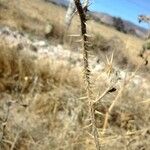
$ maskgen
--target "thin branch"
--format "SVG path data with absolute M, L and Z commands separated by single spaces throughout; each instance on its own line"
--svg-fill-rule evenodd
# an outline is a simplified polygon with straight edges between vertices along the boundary
M 14 150 L 15 148 L 15 146 L 19 138 L 19 136 L 21 132 L 19 131 L 16 136 L 13 143 L 12 144 L 11 149 L 9 150 Z
M 119 91 L 117 95 L 112 103 L 109 108 L 105 116 L 104 124 L 103 127 L 102 134 L 104 134 L 106 130 L 108 123 L 109 117 L 111 113 L 113 108 L 115 105 L 115 104 L 118 100 L 122 94 L 123 90 L 124 90 L 124 86 L 122 86 L 122 87 Z
M 127 78 L 125 77 L 124 81 L 122 86 L 118 92 L 117 96 L 115 98 L 109 108 L 105 116 L 104 124 L 103 127 L 102 134 L 105 134 L 106 129 L 108 125 L 108 121 L 111 113 L 117 101 L 118 101 L 122 94 L 125 88 L 129 83 L 131 80 L 135 75 L 139 69 L 141 65 L 138 65 L 133 74 L 132 74 Z
M 2 134 L 0 138 L 0 143 L 2 143 L 4 136 L 7 123 L 10 111 L 10 102 L 7 102 L 6 105 L 7 106 L 6 115 L 2 123 Z
M 98 103 L 99 101 L 105 97 L 105 95 L 107 95 L 109 91 L 112 87 L 113 86 L 109 86 L 98 98 L 94 101 L 94 103 Z

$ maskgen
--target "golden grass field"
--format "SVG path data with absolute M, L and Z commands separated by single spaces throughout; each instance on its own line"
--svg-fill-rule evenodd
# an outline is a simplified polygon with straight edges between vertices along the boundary
M 50 22 L 54 27 L 54 36 L 58 37 L 63 34 L 64 30 L 64 23 L 65 9 L 55 5 L 45 2 L 38 0 L 15 0 L 11 1 L 9 0 L 5 0 L 2 5 L 0 11 L 0 20 L 2 25 L 6 25 L 17 28 L 17 29 L 30 32 L 35 34 L 38 35 L 43 35 L 44 29 L 46 25 Z M 91 20 L 88 24 L 89 33 L 93 35 L 93 37 L 95 33 L 99 33 L 100 34 L 107 39 L 113 38 L 114 37 L 118 37 L 122 40 L 125 45 L 123 52 L 132 60 L 132 63 L 136 64 L 142 60 L 136 56 L 138 55 L 138 54 L 141 49 L 142 45 L 144 41 L 134 36 L 121 33 L 110 27 L 103 25 Z M 79 32 L 79 26 L 80 24 L 77 16 L 76 15 L 72 24 L 70 31 L 71 34 Z M 9 8 L 4 8 L 7 7 Z
M 24 53 L 21 48 L 12 47 L 3 41 L 0 41 L 0 150 L 96 150 L 93 139 L 88 112 L 88 104 L 82 71 L 82 67 L 73 67 L 68 63 L 64 63 L 63 61 L 47 59 L 33 59 L 29 53 Z M 101 150 L 149 150 L 150 144 L 150 115 L 149 102 L 150 80 L 147 72 L 137 71 L 137 74 L 141 74 L 143 81 L 136 86 L 132 81 L 132 75 L 129 83 L 126 85 L 121 93 L 122 86 L 118 88 L 116 92 L 107 94 L 100 102 L 95 103 L 94 107 L 95 111 L 96 126 L 100 136 Z M 65 9 L 61 7 L 48 3 L 42 0 L 0 0 L 0 25 L 9 27 L 29 34 L 31 39 L 35 37 L 41 39 L 45 38 L 44 32 L 46 24 L 50 23 L 54 26 L 54 30 L 49 40 L 49 44 L 57 45 L 58 42 L 62 42 L 65 27 L 64 22 Z M 143 40 L 133 36 L 121 33 L 110 27 L 103 25 L 91 20 L 88 23 L 88 31 L 93 37 L 98 34 L 109 40 L 118 37 L 124 45 L 120 51 L 121 55 L 115 54 L 120 56 L 125 55 L 135 67 L 143 61 L 137 56 L 142 46 Z M 101 95 L 109 85 L 106 80 L 107 76 L 113 74 L 113 66 L 108 64 L 108 68 L 104 69 L 104 72 L 98 72 L 92 75 L 93 100 Z M 118 98 L 110 114 L 106 131 L 106 134 L 102 134 L 103 126 L 106 114 L 109 108 L 117 96 Z M 78 34 L 80 27 L 78 16 L 75 16 L 68 34 Z M 62 46 L 71 48 L 75 40 L 71 38 Z M 121 46 L 118 41 L 116 48 Z M 128 73 L 130 78 L 131 72 Z M 98 42 L 93 40 L 94 43 Z

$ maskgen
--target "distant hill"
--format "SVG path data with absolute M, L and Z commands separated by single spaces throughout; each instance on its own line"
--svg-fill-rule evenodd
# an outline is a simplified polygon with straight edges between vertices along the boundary
M 146 29 L 134 24 L 135 23 L 129 22 L 131 21 L 123 20 L 122 18 L 125 28 L 126 32 L 137 36 L 143 38 L 147 37 L 146 36 L 147 31 Z M 113 17 L 115 16 L 112 16 L 106 13 L 98 12 L 90 12 L 91 18 L 92 16 L 94 20 L 101 22 L 108 25 L 113 26 Z
M 142 38 L 145 38 L 147 34 L 147 29 L 146 29 L 134 24 L 135 23 L 129 22 L 131 21 L 124 20 L 124 24 L 127 31 L 135 30 L 133 31 L 135 31 L 135 35 Z
M 145 38 L 146 36 L 147 31 L 146 29 L 134 24 L 135 23 L 129 22 L 131 21 L 123 20 L 122 18 L 125 29 L 125 31 L 130 34 L 134 35 L 141 38 Z M 103 23 L 107 25 L 113 26 L 113 17 L 115 16 L 112 16 L 109 14 L 101 12 L 91 12 L 89 13 L 92 18 L 96 21 Z M 60 6 L 67 7 L 68 5 L 68 1 L 70 0 L 44 0 L 50 2 L 51 2 L 57 5 L 62 5 Z

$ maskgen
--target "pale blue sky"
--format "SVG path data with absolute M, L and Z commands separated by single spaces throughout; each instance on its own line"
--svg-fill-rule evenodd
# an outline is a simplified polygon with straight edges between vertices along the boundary
M 114 16 L 117 16 L 130 21 L 134 22 L 136 24 L 147 28 L 148 27 L 147 24 L 142 24 L 144 23 L 139 24 L 137 18 L 138 15 L 141 14 L 150 15 L 150 0 L 91 0 L 92 3 L 90 7 L 90 10 L 95 11 L 104 12 L 110 14 Z

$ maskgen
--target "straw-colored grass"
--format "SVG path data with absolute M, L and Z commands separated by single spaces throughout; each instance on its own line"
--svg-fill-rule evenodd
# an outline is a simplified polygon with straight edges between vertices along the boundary
M 16 28 L 20 30 L 25 31 L 36 34 L 37 35 L 44 36 L 45 27 L 46 27 L 48 23 L 52 24 L 53 26 L 53 31 L 52 36 L 56 38 L 61 38 L 63 37 L 64 29 L 64 18 L 66 10 L 64 8 L 51 4 L 48 3 L 43 0 L 31 0 L 33 1 L 27 0 L 7 0 L 2 2 L 0 3 L 2 3 L 0 11 L 0 17 L 1 25 L 5 25 Z M 138 57 L 137 57 L 141 49 L 142 45 L 144 41 L 134 36 L 122 33 L 115 30 L 114 28 L 110 27 L 104 25 L 91 20 L 91 21 L 88 22 L 88 31 L 94 36 L 98 33 L 102 36 L 107 39 L 116 38 L 116 37 L 121 39 L 125 45 L 125 46 L 123 50 L 126 55 L 131 61 L 136 66 L 139 62 L 143 61 Z M 75 16 L 71 27 L 69 31 L 70 34 L 75 34 L 80 31 L 79 30 L 79 20 L 77 16 Z
M 91 133 L 90 122 L 87 118 L 88 107 L 88 103 L 86 99 L 86 90 L 83 85 L 81 68 L 72 67 L 62 61 L 47 59 L 36 59 L 28 50 L 24 51 L 15 47 L 10 48 L 6 43 L 0 42 L 0 149 L 5 150 L 55 150 L 59 149 L 66 150 L 94 150 L 95 148 Z M 93 97 L 99 98 L 94 105 L 96 127 L 100 135 L 101 148 L 104 150 L 137 149 L 149 149 L 150 145 L 150 129 L 149 88 L 149 77 L 144 76 L 146 81 L 138 85 L 132 82 L 118 94 L 120 88 L 115 92 L 106 94 L 105 90 L 111 85 L 105 79 L 113 73 L 110 69 L 114 70 L 113 64 L 108 64 L 108 69 L 103 69 L 107 72 L 98 72 L 92 75 L 92 82 L 94 78 Z M 0 0 L 0 20 L 2 25 L 6 25 L 31 34 L 43 36 L 45 24 L 50 21 L 55 27 L 54 35 L 58 33 L 57 39 L 63 32 L 63 17 L 65 10 L 59 7 L 41 0 Z M 107 40 L 112 37 L 117 36 L 124 42 L 126 46 L 127 54 L 133 62 L 139 60 L 135 55 L 143 41 L 135 37 L 123 34 L 116 31 L 112 28 L 90 21 L 88 24 L 89 32 L 96 33 L 101 32 L 101 35 Z M 78 33 L 79 23 L 76 15 L 69 33 Z M 105 131 L 104 136 L 102 133 L 103 126 Z M 104 73 L 106 78 L 102 78 Z
M 1 126 L 1 133 L 3 133 L 2 140 L 0 136 L 2 150 L 9 150 L 14 147 L 17 149 L 36 150 L 52 149 L 53 150 L 61 148 L 67 150 L 74 149 L 78 149 L 82 150 L 86 149 L 93 150 L 95 146 L 91 135 L 90 134 L 90 122 L 87 118 L 88 107 L 88 103 L 85 96 L 86 90 L 83 86 L 82 73 L 79 69 L 70 67 L 69 64 L 65 64 L 60 61 L 52 61 L 47 59 L 37 60 L 32 59 L 32 55 L 27 52 L 26 55 L 20 50 L 13 48 L 8 48 L 5 44 L 1 44 L 0 49 L 0 92 L 1 90 L 0 99 L 0 109 L 1 125 L 5 125 L 4 119 L 8 116 L 7 123 L 5 128 Z M 112 104 L 112 101 L 116 99 L 117 93 L 109 93 L 101 98 L 100 104 L 98 100 L 94 105 L 96 126 L 98 129 L 100 136 L 100 141 L 102 149 L 118 149 L 125 147 L 129 147 L 134 150 L 139 146 L 149 148 L 149 109 L 149 104 L 147 101 L 147 96 L 144 90 L 144 87 L 136 86 L 132 83 L 122 91 L 121 96 L 117 97 L 117 101 L 115 103 L 107 121 L 107 127 L 105 130 L 105 135 L 101 135 L 104 122 L 105 115 Z M 96 93 L 103 94 L 104 90 L 109 86 L 103 78 L 99 77 L 94 85 L 94 97 L 98 97 Z M 97 77 L 95 74 L 92 79 Z M 131 139 L 135 142 L 130 143 Z

